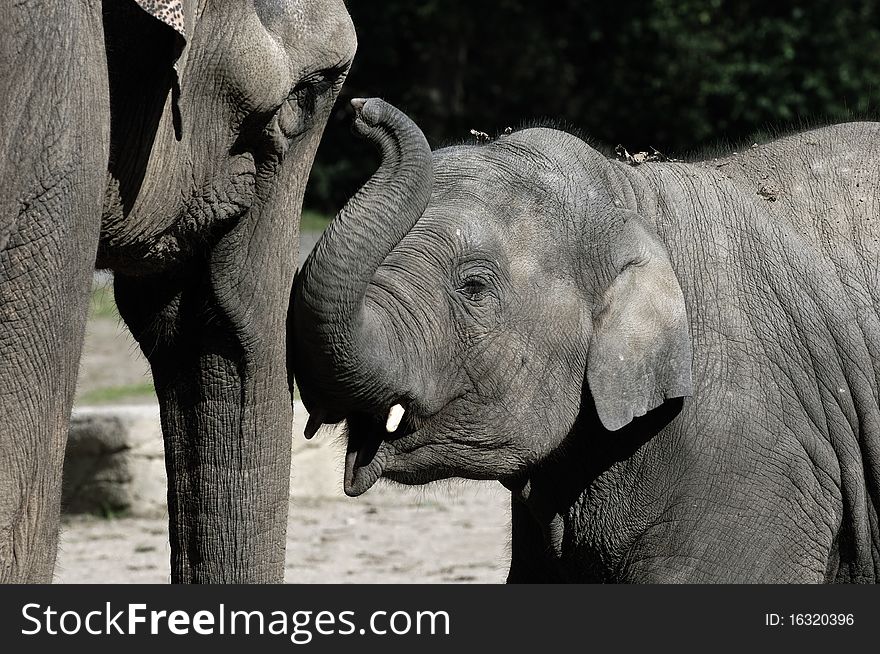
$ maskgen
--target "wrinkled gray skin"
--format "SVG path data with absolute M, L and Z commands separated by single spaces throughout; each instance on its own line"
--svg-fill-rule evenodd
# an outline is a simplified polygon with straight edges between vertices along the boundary
M 455 146 L 430 153 L 416 125 L 388 106 L 372 99 L 360 111 L 358 131 L 381 143 L 385 160 L 376 175 L 342 211 L 296 280 L 293 329 L 297 339 L 295 369 L 306 406 L 326 423 L 348 419 L 349 439 L 344 488 L 350 496 L 365 492 L 379 477 L 414 485 L 452 476 L 501 480 L 513 493 L 511 581 L 723 582 L 874 582 L 880 573 L 877 509 L 880 490 L 880 265 L 880 181 L 876 164 L 880 123 L 849 123 L 812 130 L 720 158 L 690 163 L 651 163 L 633 167 L 607 158 L 574 136 L 550 129 L 526 129 L 482 146 Z M 394 434 L 384 428 L 389 408 L 399 402 L 407 412 Z
M 167 460 L 173 581 L 264 582 L 283 579 L 290 456 L 291 401 L 285 358 L 287 309 L 295 264 L 299 213 L 305 182 L 325 121 L 356 49 L 354 31 L 342 0 L 183 1 L 186 38 L 130 0 L 84 0 L 72 2 L 4 3 L 0 15 L 5 31 L 0 43 L 0 203 L 0 581 L 48 581 L 52 578 L 58 530 L 61 466 L 94 267 L 113 269 L 119 310 L 150 361 L 161 406 Z

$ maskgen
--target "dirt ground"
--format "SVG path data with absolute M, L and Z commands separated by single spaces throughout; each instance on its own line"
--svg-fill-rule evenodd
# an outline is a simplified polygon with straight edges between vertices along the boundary
M 317 439 L 307 442 L 295 432 L 292 498 L 288 524 L 286 581 L 298 583 L 504 582 L 509 556 L 509 526 L 508 497 L 498 483 L 446 482 L 416 489 L 381 483 L 358 499 L 345 498 L 341 492 L 341 449 L 332 434 L 319 433 Z M 63 521 L 56 573 L 58 583 L 160 583 L 169 581 L 169 550 L 166 520 L 117 517 L 66 516 Z M 147 363 L 114 312 L 111 288 L 96 291 L 87 332 L 77 394 L 78 405 L 155 402 Z M 297 419 L 301 433 L 302 415 Z
M 378 497 L 352 499 L 304 498 L 292 502 L 288 528 L 285 580 L 292 583 L 503 583 L 508 560 L 506 500 L 501 490 L 476 485 L 445 492 L 384 488 Z M 77 516 L 64 519 L 55 580 L 62 583 L 163 583 L 169 581 L 169 547 L 165 520 L 129 518 L 107 519 Z

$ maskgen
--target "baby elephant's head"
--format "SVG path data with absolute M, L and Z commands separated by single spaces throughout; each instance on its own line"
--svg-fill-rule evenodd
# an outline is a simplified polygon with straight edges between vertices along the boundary
M 683 296 L 664 245 L 642 219 L 615 200 L 621 174 L 616 166 L 574 136 L 551 129 L 527 129 L 483 145 L 451 147 L 432 153 L 421 131 L 404 114 L 380 100 L 355 101 L 355 131 L 379 145 L 384 159 L 378 171 L 335 218 L 296 278 L 291 323 L 293 369 L 310 417 L 307 436 L 323 423 L 348 422 L 344 487 L 349 496 L 363 493 L 380 477 L 415 485 L 447 477 L 512 480 L 557 451 L 579 421 L 592 420 L 597 430 L 616 430 L 668 399 L 691 393 L 691 351 Z

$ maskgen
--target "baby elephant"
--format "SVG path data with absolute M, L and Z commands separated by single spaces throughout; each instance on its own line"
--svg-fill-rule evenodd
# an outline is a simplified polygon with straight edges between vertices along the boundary
M 880 576 L 880 309 L 879 123 L 846 123 L 809 131 L 717 158 L 688 162 L 622 162 L 609 159 L 575 136 L 551 129 L 524 129 L 486 144 L 454 146 L 431 153 L 423 134 L 405 115 L 380 100 L 355 101 L 355 130 L 382 148 L 382 166 L 336 217 L 296 279 L 292 319 L 293 366 L 314 432 L 321 423 L 348 422 L 344 491 L 359 496 L 382 477 L 408 485 L 451 477 L 500 480 L 513 494 L 511 581 L 704 582 L 875 582 Z

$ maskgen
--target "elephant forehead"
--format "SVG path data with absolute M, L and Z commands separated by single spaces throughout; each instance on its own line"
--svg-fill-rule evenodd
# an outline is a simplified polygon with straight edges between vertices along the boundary
M 327 50 L 328 57 L 335 53 L 337 59 L 347 60 L 352 58 L 356 44 L 356 38 L 350 18 L 342 0 L 255 0 L 254 7 L 261 22 L 272 32 L 286 41 L 302 47 L 314 46 Z
M 303 30 L 308 21 L 306 13 L 310 6 L 316 4 L 314 1 L 302 0 L 254 0 L 254 7 L 262 22 L 268 25 L 274 23 L 289 23 Z
M 541 198 L 559 195 L 568 176 L 560 166 L 546 164 L 546 157 L 535 152 L 496 148 L 489 146 L 448 148 L 435 153 L 434 164 L 435 188 L 442 198 L 456 193 L 494 199 L 517 196 L 533 196 Z
M 563 212 L 566 191 L 571 185 L 558 170 L 546 169 L 539 171 L 524 163 L 499 161 L 497 157 L 480 154 L 463 161 L 446 160 L 441 167 L 435 167 L 435 183 L 428 213 L 451 217 L 457 224 L 494 224 L 500 227 L 512 227 L 526 220 L 529 224 L 555 222 Z
M 514 264 L 525 276 L 549 269 L 565 274 L 577 244 L 562 240 L 564 230 L 559 230 L 550 225 L 560 223 L 558 215 L 528 206 L 523 207 L 502 203 L 492 206 L 491 199 L 484 197 L 478 200 L 461 202 L 457 201 L 439 203 L 429 207 L 412 229 L 389 255 L 386 262 L 396 265 L 409 265 L 403 262 L 422 261 L 440 269 L 445 269 L 459 261 L 490 260 L 503 268 Z

